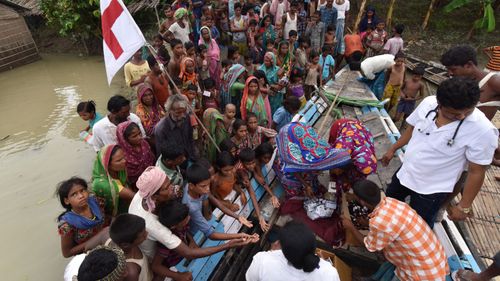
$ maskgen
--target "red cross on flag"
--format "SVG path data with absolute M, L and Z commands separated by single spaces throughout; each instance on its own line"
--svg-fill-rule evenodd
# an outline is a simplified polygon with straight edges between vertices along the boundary
M 112 79 L 118 70 L 131 58 L 134 53 L 146 43 L 144 36 L 126 7 L 121 0 L 101 0 L 100 5 L 103 40 L 103 50 L 108 84 L 111 84 Z

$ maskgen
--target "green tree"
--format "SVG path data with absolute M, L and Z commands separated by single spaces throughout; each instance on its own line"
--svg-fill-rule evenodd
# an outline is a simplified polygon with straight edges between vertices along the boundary
M 495 30 L 496 23 L 495 19 L 494 10 L 493 6 L 498 6 L 500 0 L 454 0 L 444 7 L 444 11 L 447 13 L 451 12 L 457 9 L 465 7 L 469 5 L 481 5 L 481 11 L 482 15 L 479 19 L 475 20 L 468 37 L 471 36 L 474 29 L 482 30 L 486 30 L 487 32 L 491 32 Z

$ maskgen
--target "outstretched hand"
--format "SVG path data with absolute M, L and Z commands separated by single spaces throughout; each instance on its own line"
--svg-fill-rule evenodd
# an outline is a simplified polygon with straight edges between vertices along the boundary
M 243 216 L 239 216 L 238 219 L 239 222 L 244 225 L 250 228 L 254 225 L 244 217 Z
M 270 228 L 269 224 L 265 221 L 265 219 L 261 217 L 260 219 L 259 217 L 259 224 L 262 230 L 262 231 L 267 232 Z
M 273 195 L 271 198 L 271 202 L 274 208 L 278 208 L 280 207 L 280 203 L 278 198 L 277 197 Z

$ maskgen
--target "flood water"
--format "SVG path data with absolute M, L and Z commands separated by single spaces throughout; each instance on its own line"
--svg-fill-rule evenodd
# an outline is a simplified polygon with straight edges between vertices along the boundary
M 119 72 L 110 88 L 107 83 L 102 57 L 79 57 L 72 55 L 44 55 L 41 61 L 5 72 L 0 72 L 0 155 L 0 187 L 1 255 L 0 270 L 3 280 L 61 280 L 65 265 L 69 260 L 62 257 L 56 219 L 63 209 L 54 194 L 57 183 L 72 176 L 77 175 L 90 180 L 93 161 L 96 154 L 90 146 L 79 140 L 78 133 L 88 125 L 76 113 L 76 105 L 81 101 L 92 99 L 96 101 L 98 112 L 106 113 L 106 103 L 109 97 L 120 92 L 123 84 L 123 75 Z

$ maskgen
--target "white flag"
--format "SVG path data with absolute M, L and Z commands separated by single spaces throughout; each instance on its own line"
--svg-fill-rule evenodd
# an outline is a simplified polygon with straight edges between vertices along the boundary
M 111 84 L 112 79 L 116 73 L 132 56 L 138 49 L 145 45 L 146 41 L 141 31 L 135 22 L 133 18 L 121 0 L 101 0 L 100 5 L 103 40 L 103 50 L 108 84 Z

